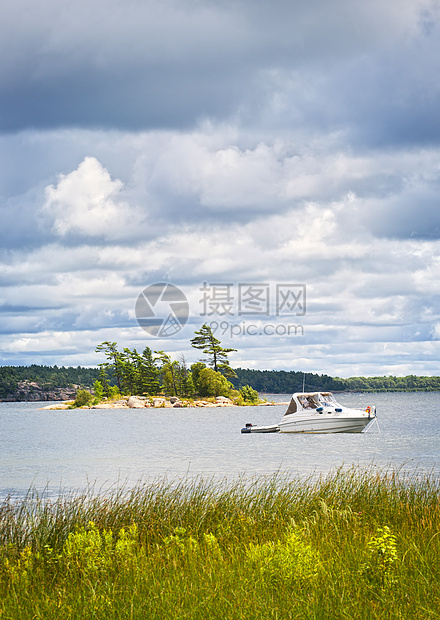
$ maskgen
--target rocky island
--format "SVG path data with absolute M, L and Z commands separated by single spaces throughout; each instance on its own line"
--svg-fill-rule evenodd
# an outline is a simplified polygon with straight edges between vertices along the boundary
M 132 409 L 155 408 L 174 408 L 205 407 L 209 408 L 218 407 L 236 407 L 241 406 L 228 397 L 219 396 L 214 399 L 207 400 L 197 399 L 181 399 L 177 397 L 158 397 L 130 396 L 113 400 L 104 400 L 100 403 L 89 405 L 85 405 L 79 408 L 86 409 Z M 71 409 L 74 405 L 74 401 L 66 401 L 68 402 L 54 403 L 40 409 L 55 410 Z M 269 406 L 282 404 L 286 405 L 289 403 L 276 403 L 264 401 L 259 401 L 257 404 L 261 406 Z

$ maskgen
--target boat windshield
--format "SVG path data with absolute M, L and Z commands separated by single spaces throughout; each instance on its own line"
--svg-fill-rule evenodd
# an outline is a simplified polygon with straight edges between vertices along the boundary
M 329 406 L 333 406 L 338 404 L 334 397 L 332 393 L 315 393 L 317 394 L 303 395 L 297 397 L 301 405 L 304 409 L 315 409 L 318 407 Z
M 334 397 L 332 393 L 320 393 L 316 395 L 320 406 L 333 406 L 338 404 Z

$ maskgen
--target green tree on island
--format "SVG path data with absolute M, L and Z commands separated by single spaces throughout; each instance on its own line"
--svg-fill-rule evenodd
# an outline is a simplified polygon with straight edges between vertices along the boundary
M 157 364 L 157 359 L 153 357 L 153 352 L 149 347 L 145 347 L 141 356 L 136 351 L 136 353 L 141 385 L 141 393 L 147 393 L 151 395 L 157 394 L 160 390 L 160 370 Z
M 232 384 L 219 372 L 211 368 L 205 367 L 200 372 L 197 385 L 199 395 L 205 397 L 229 396 L 231 391 L 233 388 Z
M 79 407 L 88 406 L 93 399 L 92 395 L 89 391 L 84 389 L 81 389 L 77 391 L 76 397 L 74 403 L 74 407 Z
M 212 366 L 214 371 L 222 373 L 226 377 L 231 378 L 236 376 L 235 372 L 230 366 L 229 360 L 227 359 L 228 353 L 233 352 L 238 350 L 231 348 L 223 348 L 219 340 L 214 336 L 211 328 L 206 324 L 204 324 L 199 331 L 195 331 L 196 336 L 191 341 L 192 347 L 202 350 L 204 354 L 208 355 L 209 359 L 202 361 L 207 361 L 210 366 Z
M 162 351 L 154 352 L 160 357 L 158 359 L 161 363 L 160 373 L 162 378 L 164 392 L 173 396 L 183 396 L 190 397 L 194 396 L 195 391 L 193 379 L 191 372 L 187 367 L 185 357 L 182 355 L 179 360 L 173 361 L 170 356 Z
M 117 349 L 117 343 L 115 342 L 105 341 L 97 346 L 95 350 L 97 352 L 104 352 L 104 353 L 109 361 L 98 365 L 98 366 L 107 370 L 112 370 L 116 378 L 117 385 L 119 390 L 121 389 L 121 383 L 123 372 L 123 365 L 121 357 L 121 353 Z
M 178 362 L 172 360 L 170 356 L 163 351 L 155 351 L 161 364 L 160 372 L 162 377 L 165 392 L 175 396 L 179 395 L 177 383 Z
M 177 369 L 177 382 L 179 393 L 180 395 L 192 397 L 195 393 L 195 387 L 191 371 L 187 366 L 186 360 L 183 353 L 179 358 Z

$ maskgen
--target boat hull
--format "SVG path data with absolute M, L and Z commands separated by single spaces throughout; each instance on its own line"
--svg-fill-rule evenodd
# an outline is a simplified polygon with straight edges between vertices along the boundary
M 327 417 L 319 419 L 311 418 L 299 418 L 280 422 L 279 428 L 279 432 L 284 433 L 317 433 L 321 434 L 330 433 L 361 433 L 372 420 L 372 418 L 364 417 Z

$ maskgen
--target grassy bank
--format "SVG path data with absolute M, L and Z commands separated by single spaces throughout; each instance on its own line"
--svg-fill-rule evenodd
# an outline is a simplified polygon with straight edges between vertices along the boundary
M 315 618 L 330 619 L 413 618 L 440 618 L 440 522 L 439 481 L 432 477 L 406 479 L 393 471 L 371 472 L 355 469 L 347 472 L 338 471 L 325 479 L 289 480 L 278 477 L 269 480 L 239 481 L 231 484 L 188 480 L 172 484 L 164 481 L 103 497 L 90 494 L 59 498 L 51 502 L 32 494 L 20 503 L 4 502 L 0 509 L 0 618 L 135 618 L 248 619 Z

